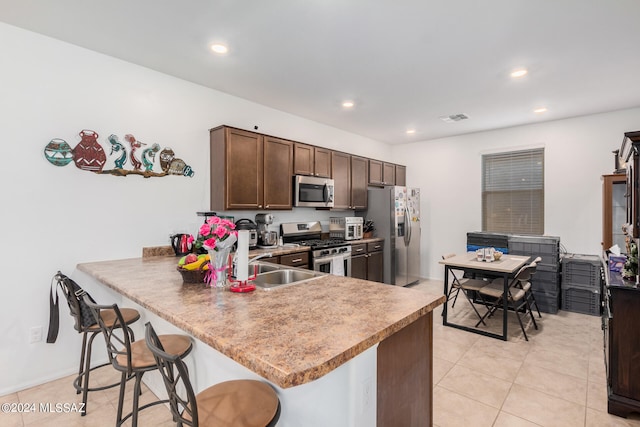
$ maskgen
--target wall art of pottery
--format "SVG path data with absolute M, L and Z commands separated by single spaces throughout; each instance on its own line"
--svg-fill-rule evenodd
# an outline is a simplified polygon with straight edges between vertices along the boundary
M 108 160 L 105 150 L 98 141 L 99 135 L 94 131 L 85 129 L 79 132 L 80 140 L 73 149 L 64 139 L 54 138 L 45 146 L 44 153 L 46 159 L 55 166 L 65 166 L 73 161 L 79 169 L 102 174 L 110 174 L 120 176 L 125 176 L 130 174 L 141 175 L 146 178 L 173 175 L 193 177 L 195 172 L 185 161 L 175 156 L 175 152 L 169 147 L 162 148 L 156 143 L 149 145 L 137 139 L 131 134 L 125 134 L 123 143 L 116 134 L 109 135 L 106 139 L 110 147 Z M 105 169 L 106 164 L 113 165 L 112 169 Z M 127 161 L 132 166 L 126 169 Z

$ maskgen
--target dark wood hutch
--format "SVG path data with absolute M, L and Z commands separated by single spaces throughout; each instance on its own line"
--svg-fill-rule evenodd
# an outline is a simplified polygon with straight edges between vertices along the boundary
M 640 413 L 640 288 L 636 280 L 627 281 L 621 277 L 620 273 L 610 271 L 605 264 L 606 289 L 604 295 L 603 325 L 605 349 L 605 365 L 607 373 L 608 405 L 608 412 L 625 418 L 632 412 Z M 633 238 L 638 242 L 640 226 L 639 208 L 640 196 L 640 131 L 626 132 L 619 154 L 620 165 L 626 167 L 627 185 L 627 222 L 633 225 Z

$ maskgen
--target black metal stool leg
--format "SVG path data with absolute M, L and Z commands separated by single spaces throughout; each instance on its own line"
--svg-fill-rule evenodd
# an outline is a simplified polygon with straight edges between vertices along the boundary
M 137 427 L 138 423 L 139 402 L 139 398 L 141 393 L 141 385 L 140 385 L 142 377 L 143 372 L 136 373 L 134 389 L 133 401 L 132 416 L 132 427 Z
M 85 361 L 87 341 L 87 334 L 86 330 L 83 334 L 81 354 L 78 371 L 78 376 L 74 382 L 74 386 L 76 389 L 76 394 L 80 394 L 83 388 L 83 384 L 81 384 L 83 376 L 84 370 L 83 372 Z
M 122 416 L 123 407 L 124 401 L 125 390 L 127 378 L 126 372 L 122 372 L 121 377 L 119 395 L 117 413 L 116 423 L 116 427 L 120 427 L 123 421 Z
M 86 349 L 86 362 L 84 370 L 82 382 L 83 384 L 83 396 L 82 400 L 84 405 L 84 410 L 81 415 L 84 416 L 87 412 L 87 399 L 89 388 L 89 378 L 91 370 L 91 362 L 92 346 L 94 338 L 97 336 L 98 332 L 94 332 L 91 336 L 88 341 L 88 345 Z

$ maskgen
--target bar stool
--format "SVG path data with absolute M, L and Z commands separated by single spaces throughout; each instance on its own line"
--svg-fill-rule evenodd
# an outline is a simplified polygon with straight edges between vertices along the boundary
M 127 419 L 131 418 L 131 426 L 137 427 L 139 411 L 158 404 L 169 403 L 168 399 L 154 401 L 139 407 L 139 397 L 141 393 L 141 381 L 145 372 L 158 369 L 154 356 L 148 348 L 144 340 L 134 341 L 131 333 L 121 333 L 121 338 L 117 333 L 125 323 L 122 311 L 116 304 L 110 305 L 99 305 L 92 301 L 85 295 L 84 300 L 94 316 L 105 338 L 109 360 L 114 368 L 121 373 L 120 389 L 116 422 L 116 427 L 121 426 Z M 168 353 L 178 359 L 184 358 L 192 349 L 191 339 L 185 335 L 160 335 L 159 340 Z M 135 377 L 133 396 L 133 404 L 132 411 L 125 416 L 122 416 L 127 379 Z M 105 312 L 115 312 L 115 320 L 113 324 L 109 324 L 103 320 L 103 314 Z
M 194 427 L 230 427 L 234 426 L 253 427 L 272 427 L 276 425 L 280 415 L 280 402 L 273 388 L 264 382 L 253 380 L 238 380 L 226 381 L 209 387 L 196 395 L 193 390 L 186 365 L 178 356 L 170 354 L 164 345 L 161 338 L 157 336 L 151 324 L 147 322 L 145 335 L 146 343 L 154 357 L 161 373 L 169 396 L 170 406 L 174 419 L 179 426 L 186 425 Z M 186 398 L 182 398 L 176 390 L 181 388 L 180 383 L 184 389 Z
M 72 381 L 77 394 L 82 394 L 83 411 L 80 412 L 82 416 L 86 415 L 88 392 L 104 390 L 117 386 L 120 382 L 98 387 L 89 387 L 90 372 L 110 364 L 106 363 L 91 367 L 92 344 L 95 337 L 103 331 L 95 321 L 92 314 L 82 299 L 85 294 L 93 302 L 93 298 L 72 279 L 58 271 L 53 278 L 56 287 L 51 289 L 50 300 L 50 321 L 47 342 L 54 343 L 57 337 L 59 324 L 59 317 L 57 293 L 57 286 L 61 288 L 69 307 L 71 316 L 75 319 L 74 329 L 83 335 L 81 354 L 77 377 Z M 128 326 L 141 318 L 137 310 L 124 307 L 121 311 L 123 323 L 133 338 L 133 332 Z M 116 316 L 114 310 L 104 310 L 101 314 L 102 319 L 105 324 L 114 327 Z

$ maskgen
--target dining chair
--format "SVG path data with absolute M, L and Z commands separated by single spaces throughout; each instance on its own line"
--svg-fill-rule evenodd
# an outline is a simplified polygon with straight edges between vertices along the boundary
M 525 296 L 528 300 L 531 307 L 533 308 L 534 304 L 539 317 L 541 319 L 541 314 L 532 289 L 531 277 L 530 276 L 527 280 L 522 280 L 515 286 L 522 288 L 525 292 Z M 543 259 L 541 257 L 537 257 L 531 263 L 527 264 L 534 269 L 530 271 L 531 276 L 534 275 L 537 268 L 537 263 Z M 503 285 L 503 279 L 499 278 L 492 281 Z
M 487 312 L 482 316 L 481 320 L 491 317 L 500 307 L 504 310 L 513 309 L 516 315 L 526 341 L 529 341 L 521 318 L 519 312 L 524 308 L 526 313 L 530 315 L 536 331 L 538 327 L 533 314 L 525 291 L 522 286 L 522 283 L 528 282 L 535 271 L 536 265 L 532 266 L 528 264 L 520 268 L 517 274 L 509 281 L 507 291 L 507 307 L 503 306 L 503 299 L 505 291 L 504 286 L 504 279 L 498 279 L 493 281 L 479 290 L 479 294 L 482 300 L 487 304 L 488 308 Z M 486 297 L 494 302 L 489 302 Z M 476 323 L 476 328 L 481 322 Z
M 194 392 L 186 365 L 180 357 L 167 351 L 162 341 L 158 336 L 150 322 L 147 322 L 145 338 L 147 346 L 153 355 L 163 379 L 169 398 L 169 407 L 178 426 L 186 425 L 196 427 L 229 427 L 233 426 L 252 427 L 271 427 L 276 425 L 280 415 L 280 403 L 275 391 L 270 385 L 264 382 L 255 380 L 234 380 L 222 382 L 209 387 L 197 394 Z
M 105 338 L 108 358 L 114 368 L 121 373 L 120 387 L 116 421 L 116 427 L 120 427 L 127 419 L 131 418 L 131 426 L 137 427 L 139 411 L 158 404 L 169 403 L 168 399 L 153 401 L 142 406 L 138 405 L 141 392 L 141 381 L 144 373 L 158 369 L 154 356 L 148 348 L 145 339 L 134 341 L 132 333 L 122 327 L 125 321 L 121 310 L 117 304 L 109 305 L 98 305 L 85 295 L 84 300 L 94 316 Z M 192 348 L 192 343 L 190 337 L 186 335 L 162 335 L 158 338 L 168 354 L 181 359 L 188 355 Z M 134 378 L 133 402 L 132 409 L 126 416 L 122 417 L 127 379 Z M 111 324 L 103 320 L 104 311 L 114 311 L 116 320 Z
M 455 270 L 449 268 L 452 278 L 447 296 L 446 304 L 453 298 L 452 308 L 454 308 L 460 291 L 462 291 L 465 297 L 480 320 L 479 323 L 485 324 L 484 320 L 476 308 L 472 298 L 467 292 L 477 292 L 490 283 L 484 280 L 470 278 L 458 277 Z M 455 256 L 454 252 L 449 254 L 442 255 L 442 259 L 445 260 Z M 458 275 L 463 273 L 458 270 Z
M 91 361 L 93 341 L 102 331 L 89 309 L 84 303 L 83 297 L 86 295 L 90 300 L 94 301 L 89 294 L 72 279 L 59 271 L 53 276 L 50 297 L 50 319 L 47 343 L 54 343 L 57 339 L 59 324 L 59 311 L 57 289 L 60 288 L 67 302 L 70 313 L 74 320 L 74 329 L 82 335 L 82 345 L 78 373 L 73 382 L 77 394 L 82 393 L 83 410 L 81 412 L 82 417 L 87 414 L 87 407 L 88 393 L 108 389 L 119 385 L 119 382 L 101 386 L 89 387 L 90 372 L 108 365 L 109 362 L 91 367 Z M 121 312 L 122 316 L 122 322 L 133 338 L 133 332 L 128 326 L 140 319 L 140 314 L 137 310 L 130 308 L 123 308 Z M 115 327 L 116 316 L 114 310 L 105 310 L 101 312 L 101 320 L 108 326 Z
M 520 283 L 522 287 L 526 294 L 525 296 L 528 300 L 531 308 L 534 304 L 539 317 L 541 319 L 541 314 L 532 289 L 532 284 L 530 279 Z M 535 274 L 537 268 L 537 264 L 543 259 L 541 257 L 537 257 L 529 264 L 533 269 L 531 275 Z

